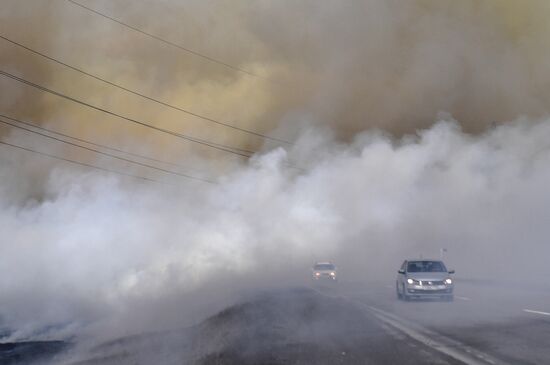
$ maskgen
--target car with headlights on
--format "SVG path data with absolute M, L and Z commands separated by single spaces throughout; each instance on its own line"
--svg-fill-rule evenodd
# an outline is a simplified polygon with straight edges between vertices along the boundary
M 448 270 L 442 260 L 423 260 L 405 260 L 398 272 L 396 283 L 396 291 L 398 299 L 409 300 L 412 298 L 426 298 L 443 299 L 449 301 L 454 300 L 454 283 L 450 275 L 454 274 L 455 270 Z
M 312 269 L 312 279 L 315 281 L 330 281 L 337 282 L 337 270 L 336 266 L 332 263 L 328 262 L 316 262 Z

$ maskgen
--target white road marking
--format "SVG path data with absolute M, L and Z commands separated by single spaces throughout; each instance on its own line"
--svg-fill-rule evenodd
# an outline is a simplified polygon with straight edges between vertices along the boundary
M 467 297 L 460 296 L 456 296 L 455 294 L 455 298 L 466 301 L 470 301 L 471 299 Z
M 550 316 L 550 313 L 546 312 L 539 311 L 527 309 L 523 309 L 524 312 L 530 313 L 543 315 Z
M 435 350 L 445 354 L 468 365 L 478 365 L 490 363 L 495 364 L 496 362 L 488 355 L 457 341 L 402 319 L 394 315 L 377 308 L 361 303 L 367 308 L 371 310 L 376 317 L 387 324 L 397 329 L 417 341 Z M 499 364 L 504 364 L 501 360 Z
M 491 356 L 474 349 L 460 342 L 432 331 L 396 316 L 390 313 L 369 305 L 358 300 L 339 295 L 331 295 L 320 291 L 314 288 L 310 288 L 324 296 L 334 298 L 346 299 L 359 305 L 367 309 L 373 314 L 382 322 L 415 340 L 435 350 L 445 354 L 468 365 L 486 365 L 487 363 L 494 364 L 498 363 Z M 499 360 L 498 364 L 505 365 L 507 364 Z

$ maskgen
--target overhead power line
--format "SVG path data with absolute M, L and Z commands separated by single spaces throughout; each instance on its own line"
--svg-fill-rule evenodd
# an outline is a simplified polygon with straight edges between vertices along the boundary
M 225 152 L 236 155 L 249 158 L 255 151 L 244 151 L 227 145 L 223 145 L 200 139 L 159 127 L 131 118 L 88 103 L 61 93 L 24 79 L 2 70 L 0 70 L 0 75 L 4 76 L 37 89 L 65 99 L 112 116 L 114 116 L 132 123 L 170 135 L 192 142 Z
M 183 177 L 195 180 L 212 184 L 216 184 L 215 182 L 210 180 L 198 177 L 165 169 L 154 166 L 111 154 L 98 150 L 84 146 L 74 143 L 42 133 L 23 127 L 17 125 L 7 121 L 0 119 L 0 123 L 19 129 L 54 140 L 71 146 L 79 148 L 102 155 L 106 156 L 129 163 L 137 165 L 166 173 Z
M 38 151 L 25 147 L 13 144 L 0 140 L 0 144 L 23 150 L 40 155 L 54 159 L 62 161 L 95 169 L 124 176 L 157 183 L 166 184 L 160 181 L 148 178 L 142 176 L 129 174 L 122 172 L 93 165 L 73 160 L 68 159 L 61 157 Z
M 35 54 L 80 73 L 97 80 L 124 91 L 148 100 L 158 104 L 200 119 L 210 122 L 245 133 L 269 140 L 286 144 L 291 144 L 291 142 L 247 129 L 243 128 L 202 115 L 183 108 L 160 100 L 144 94 L 108 80 L 99 76 L 93 74 L 55 58 L 47 55 L 6 37 L 1 35 L 0 38 L 15 45 Z
M 209 61 L 226 67 L 238 72 L 239 72 L 255 77 L 264 79 L 264 77 L 260 75 L 254 73 L 209 56 L 190 49 L 165 39 L 150 33 L 144 31 L 134 26 L 128 24 L 111 16 L 88 7 L 82 4 L 72 0 L 66 0 L 71 3 L 80 7 L 86 10 L 109 20 L 117 23 L 127 28 L 146 36 L 161 42 L 165 44 L 176 48 L 180 50 Z
M 191 169 L 191 168 L 174 163 L 150 157 L 109 146 L 101 144 L 66 134 L 43 127 L 30 122 L 17 119 L 11 117 L 6 115 L 0 114 L 0 117 L 11 120 L 18 123 L 40 130 L 56 135 L 91 145 L 108 150 L 136 157 L 142 159 L 173 166 L 186 169 Z

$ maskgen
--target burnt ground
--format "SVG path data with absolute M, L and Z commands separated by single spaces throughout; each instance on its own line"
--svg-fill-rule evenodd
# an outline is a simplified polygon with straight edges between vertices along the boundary
M 52 363 L 61 352 L 69 348 L 70 344 L 60 341 L 30 341 L 26 342 L 6 343 L 0 343 L 0 364 L 4 365 L 27 364 L 33 363 L 37 364 L 44 363 Z

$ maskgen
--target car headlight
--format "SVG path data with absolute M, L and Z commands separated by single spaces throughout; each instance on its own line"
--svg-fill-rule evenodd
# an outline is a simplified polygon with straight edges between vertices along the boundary
M 407 283 L 409 284 L 413 284 L 414 282 L 414 280 L 409 278 L 408 280 L 407 278 Z
M 335 276 L 337 274 L 335 272 L 331 272 L 330 274 L 331 276 Z
M 320 274 L 321 273 L 317 272 L 316 271 L 315 276 L 320 276 Z
M 447 278 L 445 281 L 445 283 L 449 285 L 453 283 L 451 278 Z

